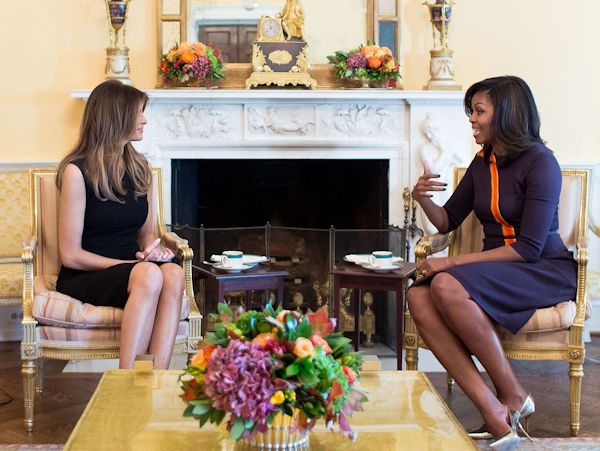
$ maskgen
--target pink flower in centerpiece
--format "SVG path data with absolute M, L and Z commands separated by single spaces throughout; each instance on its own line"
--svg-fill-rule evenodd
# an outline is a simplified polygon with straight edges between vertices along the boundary
M 202 80 L 206 78 L 209 72 L 210 68 L 210 64 L 208 58 L 205 56 L 200 56 L 190 64 L 190 69 L 191 74 L 195 77 Z
M 352 369 L 344 365 L 344 366 L 340 367 L 346 376 L 350 385 L 354 384 L 356 380 L 356 375 Z
M 261 350 L 258 345 L 237 340 L 231 340 L 226 348 L 218 347 L 213 351 L 207 365 L 207 372 L 204 379 L 204 394 L 212 400 L 212 407 L 231 413 L 233 417 L 240 417 L 257 423 L 257 430 L 263 430 L 268 420 L 269 413 L 277 408 L 270 401 L 272 396 L 277 390 L 272 381 L 271 368 L 272 370 L 271 358 L 268 352 Z
M 330 354 L 332 353 L 332 349 L 331 348 L 327 342 L 321 335 L 316 335 L 316 334 L 311 336 L 310 340 L 314 346 L 321 346 L 323 350 L 326 354 Z

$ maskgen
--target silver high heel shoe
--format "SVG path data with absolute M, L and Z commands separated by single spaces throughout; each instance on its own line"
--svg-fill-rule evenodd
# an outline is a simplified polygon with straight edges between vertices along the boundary
M 529 440 L 532 441 L 534 440 L 529 436 L 528 431 L 528 417 L 535 412 L 535 405 L 533 399 L 529 393 L 520 410 L 519 409 L 520 417 L 518 427 Z M 493 438 L 492 434 L 488 430 L 486 425 L 482 424 L 481 426 L 473 430 L 468 432 L 468 434 L 472 439 L 477 440 L 488 440 Z M 521 424 L 524 419 L 525 427 Z
M 520 424 L 520 417 L 521 419 L 520 411 L 510 411 L 510 421 L 511 429 L 506 433 L 498 439 L 493 442 L 488 446 L 493 449 L 499 451 L 512 451 L 516 448 L 518 444 L 521 439 L 517 432 L 517 428 Z

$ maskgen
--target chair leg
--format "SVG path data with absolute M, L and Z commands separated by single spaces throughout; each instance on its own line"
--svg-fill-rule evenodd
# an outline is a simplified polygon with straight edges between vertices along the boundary
M 580 414 L 581 392 L 581 383 L 583 375 L 583 364 L 580 362 L 571 362 L 569 370 L 570 386 L 570 427 L 572 436 L 578 436 L 580 429 Z
M 44 361 L 43 357 L 41 357 L 37 359 L 36 377 L 36 392 L 41 394 L 43 392 L 44 386 Z
M 414 371 L 418 370 L 418 350 L 413 348 L 406 348 L 405 346 L 405 357 L 406 369 L 409 370 Z
M 33 428 L 34 405 L 35 395 L 36 371 L 36 362 L 35 358 L 30 360 L 23 360 L 22 363 L 23 388 L 24 392 L 24 419 L 25 429 L 27 432 L 31 432 Z

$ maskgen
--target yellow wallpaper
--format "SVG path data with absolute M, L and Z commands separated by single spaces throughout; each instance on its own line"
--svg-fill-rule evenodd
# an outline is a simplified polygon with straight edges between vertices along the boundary
M 582 0 L 573 4 L 559 0 L 457 0 L 450 35 L 450 45 L 455 51 L 456 77 L 465 87 L 482 78 L 499 74 L 517 74 L 529 82 L 538 101 L 542 118 L 544 137 L 560 159 L 574 161 L 598 160 L 598 151 L 595 136 L 595 107 L 600 100 L 597 76 L 600 71 L 600 32 L 593 25 L 594 17 L 600 17 L 600 1 Z M 91 88 L 103 80 L 105 57 L 104 47 L 109 43 L 104 3 L 99 0 L 77 0 L 77 7 L 63 0 L 25 1 L 4 2 L 0 25 L 3 32 L 2 47 L 5 63 L 0 73 L 0 161 L 58 160 L 74 143 L 82 110 L 81 102 L 69 98 L 69 89 Z M 431 33 L 426 9 L 420 0 L 402 0 L 402 58 L 405 89 L 420 89 L 427 81 Z M 154 88 L 156 80 L 156 0 L 133 0 L 128 27 L 128 43 L 131 50 L 131 74 L 138 88 Z M 344 27 L 359 20 L 352 8 L 331 12 L 326 3 L 321 0 L 323 14 L 318 20 L 306 25 L 308 35 L 320 36 L 319 29 L 332 39 L 345 32 Z M 313 54 L 317 57 L 328 53 L 329 41 L 315 36 Z M 359 7 L 365 4 L 365 0 L 343 0 Z M 307 7 L 318 0 L 304 0 Z

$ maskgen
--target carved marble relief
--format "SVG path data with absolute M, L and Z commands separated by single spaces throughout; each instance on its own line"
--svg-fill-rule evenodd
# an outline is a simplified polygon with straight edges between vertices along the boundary
M 248 130 L 251 135 L 276 136 L 306 137 L 311 136 L 314 132 L 315 125 L 314 116 L 314 108 L 266 106 L 256 106 L 247 108 L 247 122 Z
M 168 106 L 159 117 L 157 132 L 161 139 L 212 139 L 223 138 L 231 135 L 232 131 L 231 119 L 230 115 L 223 111 L 223 108 L 215 108 L 192 105 L 180 106 Z
M 324 137 L 337 138 L 343 137 L 350 138 L 366 138 L 370 137 L 385 138 L 392 137 L 396 139 L 404 136 L 404 131 L 402 126 L 403 112 L 401 107 L 389 105 L 347 104 L 323 107 L 321 113 L 321 127 L 320 132 Z

